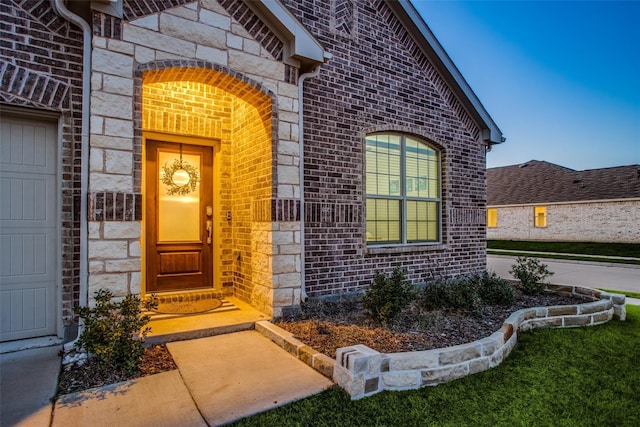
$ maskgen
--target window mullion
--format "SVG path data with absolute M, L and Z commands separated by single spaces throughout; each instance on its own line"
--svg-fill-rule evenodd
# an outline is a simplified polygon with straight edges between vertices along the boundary
M 406 179 L 406 141 L 403 135 L 400 139 L 400 146 L 401 154 L 400 152 L 401 159 L 400 163 L 401 187 L 401 195 L 402 199 L 400 208 L 401 228 L 401 239 L 403 244 L 407 244 L 407 206 Z

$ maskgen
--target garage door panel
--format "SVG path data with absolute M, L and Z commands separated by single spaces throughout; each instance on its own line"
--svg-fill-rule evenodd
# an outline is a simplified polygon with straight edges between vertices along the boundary
M 2 191 L 0 195 L 0 227 L 17 227 L 24 226 L 39 227 L 55 225 L 56 216 L 55 191 L 55 182 L 51 176 L 43 175 L 29 178 L 19 177 L 14 174 L 3 174 L 0 184 Z
M 40 280 L 55 280 L 56 271 L 54 262 L 48 258 L 50 253 L 55 253 L 55 237 L 52 230 L 48 233 L 36 233 L 32 232 L 23 234 L 6 234 L 0 235 L 0 246 L 3 254 L 1 262 L 2 268 L 0 275 L 5 285 L 9 286 L 11 282 L 17 281 Z
M 3 116 L 0 120 L 0 268 L 0 341 L 20 339 L 55 334 L 56 330 L 57 307 L 56 300 L 59 270 L 58 263 L 58 242 L 59 230 L 57 210 L 57 128 L 56 124 Z
M 4 170 L 8 171 L 56 174 L 56 147 L 55 143 L 57 130 L 55 126 L 49 123 L 39 123 L 26 120 L 8 118 L 3 120 L 0 124 L 0 137 L 3 141 L 0 160 Z M 49 141 L 54 141 L 53 145 Z
M 0 292 L 0 306 L 2 310 L 0 317 L 0 334 L 4 340 L 25 338 L 35 336 L 50 334 L 49 330 L 48 321 L 51 314 L 55 314 L 55 293 L 48 289 L 47 283 L 37 283 L 30 287 Z

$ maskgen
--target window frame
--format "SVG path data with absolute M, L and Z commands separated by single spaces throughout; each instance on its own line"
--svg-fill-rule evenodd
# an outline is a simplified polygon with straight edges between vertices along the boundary
M 487 208 L 487 228 L 497 228 L 498 226 L 498 209 L 496 208 Z
M 545 206 L 534 206 L 534 221 L 533 219 L 534 224 L 534 228 L 546 228 L 547 226 L 547 207 Z M 542 220 L 542 224 L 540 224 L 539 218 L 543 219 Z M 539 214 L 541 213 L 542 215 Z
M 365 212 L 364 218 L 365 232 L 365 244 L 367 248 L 402 247 L 434 246 L 443 244 L 443 229 L 442 170 L 442 151 L 429 141 L 419 136 L 397 132 L 376 132 L 365 135 L 364 166 L 364 184 Z M 367 138 L 377 136 L 395 136 L 400 138 L 400 196 L 369 194 L 366 188 L 368 170 L 366 160 L 367 152 Z M 412 139 L 434 151 L 437 157 L 437 183 L 438 189 L 436 198 L 424 197 L 411 197 L 407 195 L 407 175 L 406 142 L 407 138 Z M 366 207 L 368 199 L 379 200 L 396 200 L 400 202 L 399 213 L 400 241 L 367 241 L 367 222 Z M 407 235 L 407 206 L 409 201 L 436 203 L 436 238 L 432 240 L 408 240 Z

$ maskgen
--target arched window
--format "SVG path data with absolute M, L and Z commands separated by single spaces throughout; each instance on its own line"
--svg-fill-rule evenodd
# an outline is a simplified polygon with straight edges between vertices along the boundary
M 384 133 L 366 136 L 366 231 L 368 245 L 387 244 L 434 243 L 440 241 L 441 201 L 440 153 L 428 144 L 410 136 Z

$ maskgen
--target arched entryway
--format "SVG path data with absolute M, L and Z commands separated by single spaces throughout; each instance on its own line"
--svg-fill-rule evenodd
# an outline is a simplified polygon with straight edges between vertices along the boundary
M 271 278 L 270 263 L 264 261 L 272 255 L 270 246 L 261 247 L 260 226 L 256 226 L 252 209 L 256 200 L 271 200 L 274 190 L 273 97 L 258 85 L 230 71 L 213 67 L 168 66 L 164 63 L 149 67 L 141 73 L 140 117 L 143 173 L 141 179 L 144 204 L 143 262 L 144 292 L 155 293 L 212 289 L 250 301 L 262 292 L 255 289 L 265 278 Z

